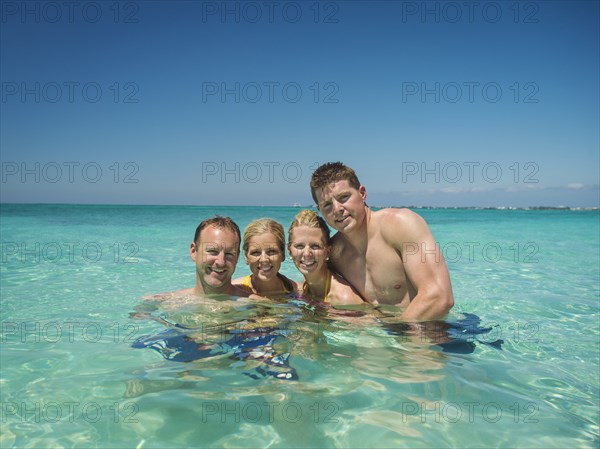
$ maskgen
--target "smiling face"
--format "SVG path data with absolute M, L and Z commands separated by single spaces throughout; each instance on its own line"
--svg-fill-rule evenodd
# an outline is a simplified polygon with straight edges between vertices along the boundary
M 347 180 L 341 180 L 315 190 L 315 194 L 317 201 L 318 208 L 329 225 L 338 231 L 345 233 L 350 232 L 359 226 L 363 221 L 365 217 L 365 209 L 366 189 L 362 185 L 357 189 L 351 186 Z
M 197 278 L 205 293 L 220 293 L 226 291 L 231 285 L 231 278 L 234 272 L 238 259 L 239 241 L 237 235 L 232 231 L 228 229 L 209 225 L 200 232 L 198 241 L 191 244 L 190 251 L 191 258 L 195 261 L 196 266 Z
M 310 276 L 319 273 L 325 274 L 327 269 L 327 258 L 329 253 L 329 249 L 325 242 L 325 237 L 323 232 L 320 228 L 310 227 L 305 225 L 301 225 L 294 228 L 290 236 L 290 241 L 288 247 L 291 257 L 298 270 L 305 276 Z
M 262 281 L 268 281 L 276 278 L 283 260 L 285 256 L 279 245 L 277 237 L 272 233 L 268 232 L 263 234 L 252 236 L 247 243 L 248 248 L 245 253 L 245 259 L 253 275 Z

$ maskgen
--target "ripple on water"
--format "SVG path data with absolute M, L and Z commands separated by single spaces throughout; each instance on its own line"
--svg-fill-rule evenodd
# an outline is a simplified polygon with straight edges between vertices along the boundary
M 162 311 L 168 319 L 192 327 L 246 320 L 251 327 L 261 322 L 276 328 L 280 323 L 272 316 L 285 317 L 289 332 L 281 350 L 291 352 L 290 363 L 299 373 L 299 381 L 283 382 L 268 378 L 252 379 L 244 374 L 255 362 L 229 359 L 229 354 L 188 363 L 175 363 L 150 350 L 133 349 L 122 337 L 116 342 L 21 342 L 17 335 L 2 341 L 2 401 L 97 401 L 107 413 L 114 402 L 135 404 L 138 408 L 134 422 L 27 423 L 13 416 L 0 424 L 1 447 L 106 447 L 274 446 L 278 447 L 317 446 L 358 447 L 598 447 L 598 328 L 597 213 L 573 228 L 570 223 L 583 215 L 534 213 L 432 211 L 444 223 L 449 213 L 455 241 L 485 242 L 495 238 L 504 251 L 498 263 L 481 260 L 480 245 L 472 262 L 464 251 L 461 261 L 450 264 L 456 303 L 451 319 L 462 311 L 479 315 L 484 323 L 496 323 L 498 330 L 479 339 L 488 344 L 494 336 L 505 341 L 500 350 L 476 342 L 473 354 L 448 354 L 433 346 L 365 326 L 350 326 L 306 308 L 232 303 L 213 308 L 194 299 L 186 310 L 178 303 Z M 109 208 L 90 219 L 90 206 L 82 213 L 77 207 L 66 215 L 55 208 L 41 219 L 32 214 L 29 226 L 8 224 L 12 241 L 25 241 L 43 225 L 45 237 L 77 242 L 101 232 L 103 241 L 139 242 L 138 263 L 29 264 L 11 260 L 0 265 L 3 320 L 31 323 L 35 320 L 125 321 L 142 294 L 177 289 L 189 283 L 190 267 L 180 237 L 191 230 L 182 222 L 197 222 L 199 214 L 212 215 L 216 209 L 138 209 L 127 213 Z M 222 420 L 220 413 L 203 422 L 202 407 L 213 401 L 230 407 L 264 401 L 282 404 L 297 402 L 307 409 L 315 401 L 337 404 L 336 422 L 314 422 L 310 413 L 299 423 Z M 506 418 L 495 424 L 480 420 L 463 423 L 434 422 L 435 414 L 409 416 L 401 410 L 408 400 L 434 410 L 435 405 L 468 400 L 511 407 L 517 402 L 525 416 L 529 403 L 537 406 L 537 424 L 514 423 L 511 408 L 504 409 Z M 253 219 L 257 209 L 226 209 L 244 224 Z M 136 337 L 159 329 L 158 323 L 135 322 L 141 326 Z M 297 210 L 268 209 L 289 223 Z M 297 279 L 298 273 L 288 259 L 281 272 Z M 539 250 L 533 255 L 523 242 L 535 242 Z M 539 263 L 521 263 L 532 255 Z M 97 216 L 109 215 L 99 227 Z M 516 241 L 522 242 L 516 261 Z

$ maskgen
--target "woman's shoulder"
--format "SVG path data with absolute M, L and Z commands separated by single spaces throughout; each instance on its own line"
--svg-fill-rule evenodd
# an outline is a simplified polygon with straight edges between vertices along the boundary
M 232 285 L 240 289 L 250 293 L 253 293 L 253 291 L 251 283 L 251 275 L 247 275 L 247 276 L 240 277 L 235 279 L 231 281 Z
M 298 282 L 289 278 L 281 273 L 277 273 L 284 284 L 284 285 L 287 291 L 287 293 L 297 293 L 302 291 L 302 288 L 303 282 Z

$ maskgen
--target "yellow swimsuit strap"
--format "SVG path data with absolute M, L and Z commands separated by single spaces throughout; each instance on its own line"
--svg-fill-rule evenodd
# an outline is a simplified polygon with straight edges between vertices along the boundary
M 244 277 L 242 283 L 243 286 L 246 287 L 251 288 L 251 275 L 247 275 L 249 276 Z
M 252 286 L 251 277 L 253 275 L 249 275 L 243 278 L 241 286 L 245 289 L 251 292 L 255 292 Z M 278 277 L 280 280 L 282 284 L 283 289 L 281 290 L 286 294 L 291 292 L 292 290 L 288 285 L 285 278 L 279 273 L 278 272 Z
M 249 275 L 245 277 L 244 277 L 241 284 L 238 286 L 240 287 L 244 290 L 250 293 L 254 293 L 252 287 L 251 280 L 251 276 Z
M 329 292 L 330 289 L 331 279 L 332 276 L 330 271 L 328 269 L 327 274 L 325 289 L 325 294 L 323 300 L 325 302 L 327 302 L 327 296 Z
M 323 298 L 323 302 L 327 302 L 327 296 L 329 292 L 330 289 L 331 279 L 332 276 L 330 271 L 328 269 L 326 277 L 325 290 L 325 294 Z M 303 295 L 306 297 L 308 294 L 309 289 L 308 287 L 308 283 L 305 281 L 303 288 Z

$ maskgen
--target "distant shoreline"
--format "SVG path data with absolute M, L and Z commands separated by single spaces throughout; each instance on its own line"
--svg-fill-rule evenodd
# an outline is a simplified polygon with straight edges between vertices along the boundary
M 130 204 L 124 203 L 120 204 L 112 203 L 17 203 L 4 202 L 6 203 L 0 203 L 0 207 L 5 206 L 90 206 L 133 207 L 188 207 L 192 208 L 199 207 L 240 208 L 276 208 L 299 209 L 309 209 L 316 207 L 313 205 L 293 205 L 288 206 L 276 205 L 271 206 L 259 205 L 196 205 L 150 204 Z M 451 210 L 518 210 L 522 211 L 533 210 L 553 210 L 576 211 L 599 211 L 600 207 L 582 207 L 560 206 L 530 206 L 524 207 L 502 206 L 429 206 L 403 205 L 388 205 L 382 206 L 376 205 L 371 207 L 375 209 L 390 208 L 388 207 L 428 210 L 432 209 Z

